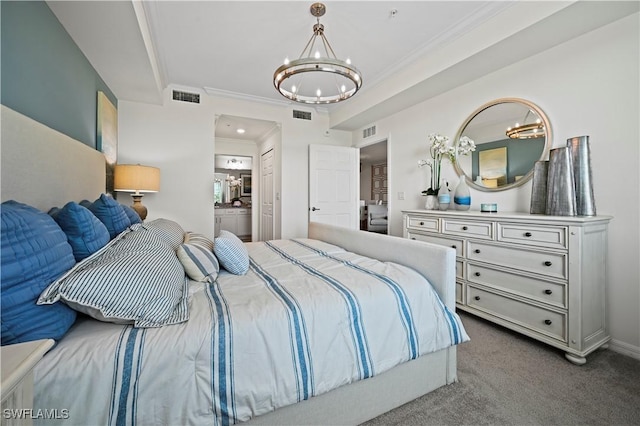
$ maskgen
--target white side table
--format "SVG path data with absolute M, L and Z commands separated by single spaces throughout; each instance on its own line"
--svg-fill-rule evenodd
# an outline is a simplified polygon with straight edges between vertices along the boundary
M 33 369 L 43 356 L 55 344 L 54 340 L 47 339 L 16 344 L 1 347 L 1 391 L 2 395 L 1 404 L 2 410 L 0 417 L 2 425 L 32 425 L 32 414 L 29 410 L 33 408 Z

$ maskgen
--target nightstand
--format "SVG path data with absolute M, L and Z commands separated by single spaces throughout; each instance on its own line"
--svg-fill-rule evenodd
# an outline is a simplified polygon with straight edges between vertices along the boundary
M 55 344 L 54 340 L 46 339 L 15 344 L 1 347 L 1 386 L 2 398 L 1 403 L 2 411 L 0 415 L 3 425 L 29 425 L 33 423 L 31 410 L 33 406 L 33 369 L 44 355 Z

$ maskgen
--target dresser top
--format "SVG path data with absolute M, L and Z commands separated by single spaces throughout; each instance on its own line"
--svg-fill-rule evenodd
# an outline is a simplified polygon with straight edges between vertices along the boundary
M 509 212 L 485 213 L 478 211 L 434 210 L 417 209 L 413 210 L 402 210 L 402 214 L 417 214 L 441 217 L 494 220 L 511 220 L 525 222 L 556 223 L 577 224 L 602 222 L 607 223 L 614 217 L 610 216 L 553 216 L 538 214 L 533 214 L 522 212 Z

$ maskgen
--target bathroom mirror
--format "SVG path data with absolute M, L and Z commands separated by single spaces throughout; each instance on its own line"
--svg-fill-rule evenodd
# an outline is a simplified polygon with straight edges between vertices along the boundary
M 482 191 L 500 191 L 518 187 L 532 178 L 535 161 L 546 160 L 552 142 L 551 129 L 548 119 L 542 110 L 536 105 L 526 100 L 514 98 L 503 98 L 485 104 L 472 113 L 461 126 L 454 140 L 458 143 L 461 137 L 466 136 L 475 142 L 476 150 L 468 155 L 457 155 L 454 166 L 458 176 L 465 176 L 469 186 Z

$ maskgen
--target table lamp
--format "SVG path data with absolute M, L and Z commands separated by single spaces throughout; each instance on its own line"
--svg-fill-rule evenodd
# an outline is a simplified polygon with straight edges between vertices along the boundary
M 144 222 L 147 215 L 147 208 L 141 202 L 143 195 L 142 193 L 149 192 L 151 193 L 159 191 L 160 179 L 160 171 L 157 167 L 146 166 L 138 164 L 119 164 L 115 166 L 114 177 L 114 190 L 121 192 L 132 192 L 133 203 L 132 207 Z

